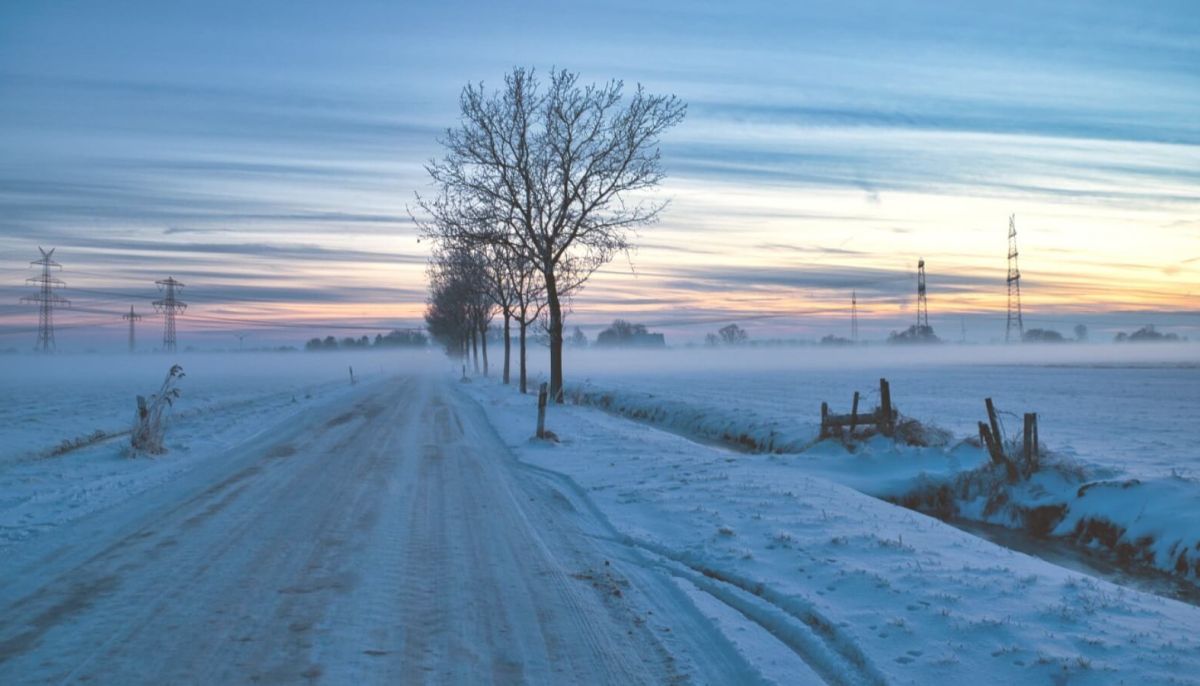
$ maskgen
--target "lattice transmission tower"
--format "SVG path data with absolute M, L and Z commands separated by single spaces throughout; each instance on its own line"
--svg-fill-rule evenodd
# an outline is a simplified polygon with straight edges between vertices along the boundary
M 1010 342 L 1015 323 L 1019 341 L 1023 339 L 1023 326 L 1020 291 L 1020 273 L 1018 265 L 1018 254 L 1015 223 L 1015 215 L 1010 215 L 1008 238 L 1008 271 L 1007 276 L 1008 298 L 1007 309 L 1006 342 Z
M 51 269 L 62 269 L 61 265 L 52 260 L 54 248 L 47 251 L 40 247 L 41 259 L 29 262 L 33 266 L 40 266 L 42 270 L 40 275 L 28 278 L 27 283 L 37 286 L 39 290 L 36 295 L 22 297 L 21 302 L 39 305 L 39 330 L 37 343 L 34 349 L 43 352 L 52 352 L 55 348 L 55 339 L 53 325 L 53 312 L 55 307 L 69 307 L 71 302 L 55 293 L 56 289 L 65 287 L 65 283 L 52 275 Z
M 176 351 L 176 324 L 175 320 L 176 314 L 186 310 L 187 304 L 177 299 L 175 290 L 183 288 L 184 284 L 168 276 L 169 278 L 155 282 L 164 293 L 164 298 L 152 302 L 156 311 L 162 313 L 164 317 L 163 351 L 172 353 Z
M 135 322 L 143 319 L 142 315 L 135 313 L 133 306 L 131 304 L 130 311 L 126 314 L 122 314 L 122 319 L 129 321 L 128 342 L 129 352 L 132 353 L 135 351 Z
M 919 334 L 928 330 L 929 325 L 928 320 L 928 307 L 926 293 L 926 281 L 925 262 L 922 257 L 918 263 L 918 273 L 917 290 L 918 294 L 917 307 L 917 333 Z
M 856 291 L 852 291 L 851 329 L 851 339 L 853 343 L 857 343 L 859 339 L 859 333 L 857 305 Z

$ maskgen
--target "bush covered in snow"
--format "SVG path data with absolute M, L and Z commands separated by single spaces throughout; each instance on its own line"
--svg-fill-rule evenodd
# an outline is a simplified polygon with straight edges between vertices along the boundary
M 160 454 L 167 452 L 163 442 L 165 432 L 166 416 L 168 411 L 180 394 L 177 383 L 184 375 L 181 365 L 176 364 L 171 367 L 158 392 L 150 397 L 148 402 L 144 396 L 137 396 L 137 414 L 135 424 L 131 434 L 131 446 L 135 455 L 139 453 Z

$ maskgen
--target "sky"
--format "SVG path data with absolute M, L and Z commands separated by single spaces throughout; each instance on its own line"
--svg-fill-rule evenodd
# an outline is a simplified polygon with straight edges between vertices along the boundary
M 431 190 L 423 164 L 439 154 L 439 135 L 457 122 L 458 93 L 469 81 L 495 86 L 513 66 L 577 71 L 585 83 L 619 79 L 686 100 L 689 116 L 661 142 L 667 178 L 656 195 L 671 202 L 660 223 L 638 230 L 637 250 L 610 263 L 575 297 L 567 323 L 593 334 L 616 316 L 647 324 L 680 343 L 735 321 L 759 339 L 848 336 L 851 291 L 857 294 L 861 336 L 878 339 L 915 321 L 915 263 L 927 261 L 930 322 L 944 339 L 984 342 L 1004 338 L 1007 219 L 1017 217 L 1025 328 L 1089 326 L 1095 339 L 1148 324 L 1200 339 L 1200 5 L 1194 2 L 932 2 L 326 3 L 322 2 L 17 2 L 0 4 L 0 348 L 31 349 L 36 338 L 36 310 L 20 303 L 38 246 L 55 249 L 72 308 L 55 312 L 57 342 L 62 350 L 123 345 L 128 307 L 146 315 L 137 333 L 147 350 L 161 341 L 162 322 L 152 311 L 156 280 L 174 276 L 190 309 L 179 319 L 180 346 L 295 345 L 315 334 L 357 335 L 421 325 L 428 251 L 409 217 L 415 193 Z

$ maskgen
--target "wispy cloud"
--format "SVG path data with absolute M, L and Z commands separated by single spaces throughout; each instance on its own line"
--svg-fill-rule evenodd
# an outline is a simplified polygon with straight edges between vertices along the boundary
M 610 314 L 624 307 L 655 321 L 701 321 L 737 315 L 773 317 L 781 307 L 835 313 L 844 289 L 899 312 L 911 298 L 914 259 L 937 256 L 929 285 L 961 309 L 994 307 L 997 273 L 1003 276 L 1005 218 L 1018 213 L 1030 303 L 1053 308 L 1130 308 L 1158 297 L 1179 306 L 1200 289 L 1193 256 L 1200 247 L 1200 53 L 1200 13 L 1186 3 L 1155 6 L 1125 2 L 969 4 L 922 1 L 903 3 L 634 3 L 574 6 L 567 12 L 540 0 L 517 11 L 505 5 L 372 4 L 343 9 L 268 0 L 250 5 L 220 0 L 194 6 L 135 0 L 129 5 L 0 5 L 0 257 L 0 271 L 14 288 L 25 275 L 26 253 L 39 243 L 61 245 L 69 277 L 101 291 L 142 292 L 151 276 L 182 273 L 213 306 L 247 307 L 256 302 L 283 318 L 306 306 L 333 316 L 420 320 L 425 253 L 407 211 L 415 191 L 429 187 L 422 164 L 437 153 L 440 131 L 457 123 L 458 90 L 469 80 L 495 85 L 514 62 L 581 70 L 585 80 L 624 79 L 689 101 L 689 119 L 663 141 L 669 209 L 661 224 L 641 232 L 632 270 L 619 260 L 576 297 L 576 311 Z M 540 39 L 513 45 L 512 35 L 536 35 Z

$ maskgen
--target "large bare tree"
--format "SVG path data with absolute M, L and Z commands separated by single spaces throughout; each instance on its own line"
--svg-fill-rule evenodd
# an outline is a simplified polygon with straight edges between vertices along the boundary
M 674 96 L 648 95 L 640 85 L 626 96 L 620 80 L 598 85 L 580 85 L 576 73 L 554 71 L 544 89 L 532 70 L 517 68 L 506 76 L 503 88 L 489 93 L 482 84 L 466 86 L 461 94 L 461 125 L 446 131 L 443 141 L 445 155 L 426 166 L 440 193 L 433 199 L 418 198 L 422 209 L 433 218 L 425 225 L 427 233 L 456 244 L 503 243 L 530 261 L 542 276 L 549 319 L 552 395 L 562 402 L 563 302 L 599 267 L 629 248 L 633 229 L 656 221 L 666 204 L 645 194 L 664 179 L 659 142 L 661 135 L 684 118 L 686 106 Z

